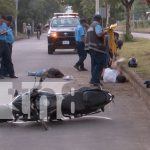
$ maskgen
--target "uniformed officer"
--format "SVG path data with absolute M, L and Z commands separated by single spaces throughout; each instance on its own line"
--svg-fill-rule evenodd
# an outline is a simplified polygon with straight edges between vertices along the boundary
M 7 25 L 7 31 L 6 38 L 5 43 L 6 41 L 6 47 L 4 51 L 2 56 L 2 60 L 1 71 L 4 76 L 9 76 L 11 78 L 19 78 L 15 76 L 14 67 L 13 65 L 11 55 L 12 57 L 12 45 L 14 42 L 14 37 L 13 32 L 10 26 L 12 22 L 12 16 L 6 16 L 8 17 L 4 17 L 4 20 Z
M 76 46 L 79 58 L 79 59 L 75 65 L 73 66 L 79 71 L 87 71 L 87 70 L 84 66 L 84 60 L 85 60 L 87 56 L 87 52 L 85 50 L 85 42 L 84 44 L 86 31 L 85 28 L 86 24 L 87 24 L 85 19 L 81 19 L 80 22 L 80 24 L 76 27 L 75 32 L 75 34 Z
M 103 32 L 103 30 L 101 24 L 102 19 L 100 15 L 98 14 L 93 17 L 93 21 L 89 28 L 87 32 L 86 39 L 86 45 L 88 45 L 89 53 L 90 51 L 91 61 L 91 78 L 90 83 L 95 86 L 101 86 L 100 80 L 103 70 L 106 65 L 106 49 L 104 43 L 104 35 L 107 33 Z
M 6 45 L 6 35 L 7 31 L 6 33 L 7 29 L 7 26 L 5 22 L 4 21 L 3 17 L 1 15 L 0 18 L 0 78 L 3 79 L 2 73 L 1 70 L 1 64 L 3 56 L 3 54 L 7 48 Z

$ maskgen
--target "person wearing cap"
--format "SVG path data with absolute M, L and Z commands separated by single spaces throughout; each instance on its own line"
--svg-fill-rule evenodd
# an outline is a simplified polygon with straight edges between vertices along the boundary
M 90 26 L 87 32 L 86 37 L 86 46 L 88 46 L 89 51 L 91 58 L 91 78 L 90 83 L 95 86 L 101 87 L 102 83 L 101 85 L 100 79 L 102 75 L 103 70 L 106 65 L 106 49 L 104 43 L 104 35 L 107 33 L 103 31 L 101 24 L 102 19 L 100 15 L 98 14 L 93 17 L 93 21 Z
M 1 70 L 1 65 L 3 57 L 3 55 L 5 51 L 7 48 L 6 40 L 7 26 L 5 22 L 4 21 L 4 16 L 0 16 L 0 68 Z M 4 78 L 0 70 L 0 79 L 3 79 Z
M 28 38 L 30 38 L 32 28 L 30 24 L 29 23 L 26 27 L 26 30 Z
M 74 64 L 74 68 L 75 68 L 79 71 L 87 71 L 87 70 L 84 66 L 84 60 L 85 60 L 87 56 L 87 52 L 85 51 L 85 47 L 84 40 L 86 32 L 85 28 L 87 23 L 86 19 L 80 19 L 80 24 L 76 27 L 75 32 L 75 34 L 76 46 L 79 58 L 79 59 L 75 65 Z
M 4 51 L 2 62 L 1 69 L 2 74 L 5 76 L 9 75 L 10 78 L 19 78 L 15 76 L 14 66 L 13 65 L 12 60 L 11 56 L 12 58 L 12 46 L 14 42 L 14 37 L 13 32 L 10 26 L 11 26 L 12 20 L 13 19 L 12 16 L 8 16 L 4 18 L 5 22 L 7 25 L 7 30 L 6 39 L 7 49 L 5 49 L 5 53 Z

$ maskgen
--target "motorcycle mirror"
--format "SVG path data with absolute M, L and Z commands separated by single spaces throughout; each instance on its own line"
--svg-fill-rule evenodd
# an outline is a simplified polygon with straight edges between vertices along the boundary
M 15 97 L 19 95 L 18 89 L 17 91 L 16 89 L 13 96 Z

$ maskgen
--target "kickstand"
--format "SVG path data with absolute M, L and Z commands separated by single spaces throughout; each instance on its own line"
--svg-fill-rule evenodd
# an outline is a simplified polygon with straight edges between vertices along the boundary
M 48 130 L 48 126 L 47 126 L 45 121 L 44 120 L 40 120 L 41 123 L 45 130 Z

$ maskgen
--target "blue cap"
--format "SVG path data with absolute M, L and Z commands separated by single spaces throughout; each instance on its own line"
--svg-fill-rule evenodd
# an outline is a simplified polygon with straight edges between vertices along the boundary
M 12 16 L 8 16 L 7 15 L 6 20 L 12 22 L 13 18 Z
M 97 14 L 93 17 L 93 20 L 97 21 L 102 20 L 102 19 L 101 15 Z

